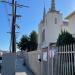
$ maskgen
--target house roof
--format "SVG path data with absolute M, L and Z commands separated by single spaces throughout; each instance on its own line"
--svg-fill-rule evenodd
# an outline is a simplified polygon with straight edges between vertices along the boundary
M 72 12 L 72 13 L 68 15 L 65 19 L 69 19 L 70 18 L 74 15 L 75 15 L 75 11 Z

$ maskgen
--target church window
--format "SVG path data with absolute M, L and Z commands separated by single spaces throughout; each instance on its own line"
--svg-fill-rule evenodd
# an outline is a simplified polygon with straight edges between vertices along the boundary
M 57 18 L 55 18 L 55 24 L 57 24 Z
M 47 24 L 47 17 L 46 19 L 46 26 Z
M 45 28 L 42 32 L 42 42 L 46 41 L 45 40 Z

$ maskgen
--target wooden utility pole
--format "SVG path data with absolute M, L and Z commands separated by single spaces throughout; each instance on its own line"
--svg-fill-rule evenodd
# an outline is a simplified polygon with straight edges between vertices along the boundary
M 16 1 L 12 0 L 12 23 L 11 36 L 11 46 L 12 44 L 11 48 L 13 53 L 17 52 L 16 51 L 16 33 L 15 32 L 16 28 L 15 30 L 16 20 Z
M 28 8 L 28 6 L 24 6 L 24 5 L 17 4 L 17 1 L 13 0 L 12 1 L 12 3 L 5 1 L 0 1 L 0 2 L 7 3 L 12 6 L 12 14 L 8 14 L 11 16 L 12 16 L 12 22 L 11 33 L 10 31 L 11 35 L 11 40 L 10 44 L 11 42 L 11 47 L 10 48 L 12 53 L 16 53 L 16 19 L 17 17 L 21 17 L 21 16 L 16 14 L 17 7 L 21 7 L 20 8 L 24 7 Z

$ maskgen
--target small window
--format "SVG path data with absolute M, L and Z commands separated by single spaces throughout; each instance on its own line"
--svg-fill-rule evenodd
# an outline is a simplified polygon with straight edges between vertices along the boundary
M 45 40 L 45 28 L 42 33 L 42 42 L 46 41 Z
M 47 24 L 47 17 L 46 19 L 46 26 Z
M 55 18 L 55 24 L 57 24 L 57 18 Z

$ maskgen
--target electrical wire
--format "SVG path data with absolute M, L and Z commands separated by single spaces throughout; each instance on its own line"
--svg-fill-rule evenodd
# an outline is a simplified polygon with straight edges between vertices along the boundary
M 11 31 L 11 24 L 10 19 L 8 13 L 9 15 L 8 11 L 8 7 L 7 4 L 4 5 L 5 9 L 6 15 L 8 22 L 8 23 L 10 30 Z M 10 41 L 9 45 L 9 49 L 11 53 L 11 37 L 9 43 Z M 3 0 L 6 1 L 8 0 Z M 11 33 L 11 32 L 10 32 L 10 33 Z
M 10 34 L 11 32 L 11 24 L 10 19 L 8 13 L 9 15 L 8 11 L 8 7 L 6 3 L 4 6 L 5 6 L 5 10 L 7 19 L 9 24 L 8 24 L 10 28 Z M 11 53 L 11 49 L 12 37 L 10 37 L 10 42 L 9 49 Z M 6 2 L 8 2 L 8 0 L 3 0 Z

